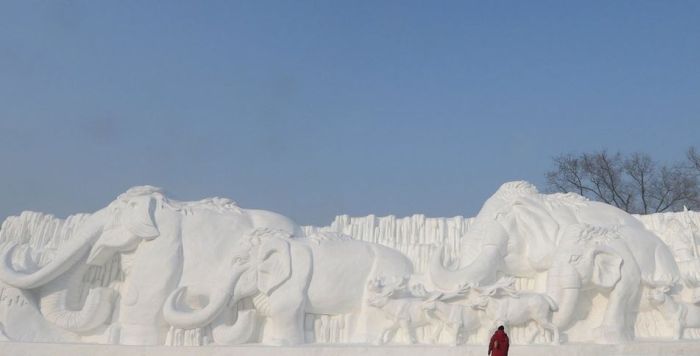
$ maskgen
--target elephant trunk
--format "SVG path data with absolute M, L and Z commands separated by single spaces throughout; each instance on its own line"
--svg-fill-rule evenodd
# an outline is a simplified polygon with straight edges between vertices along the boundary
M 224 323 L 219 323 L 212 328 L 212 336 L 214 341 L 218 344 L 227 345 L 242 344 L 247 342 L 252 338 L 256 331 L 257 323 L 257 311 L 254 309 L 244 310 L 236 311 L 236 319 L 233 325 L 227 325 Z
M 112 311 L 112 301 L 113 293 L 111 289 L 101 287 L 90 290 L 87 296 L 82 308 L 78 310 L 69 310 L 67 303 L 69 296 L 69 292 L 76 292 L 84 273 L 88 268 L 82 265 L 76 273 L 69 273 L 67 287 L 63 287 L 64 283 L 58 283 L 61 287 L 53 287 L 48 291 L 41 291 L 48 293 L 39 300 L 39 307 L 42 314 L 48 321 L 62 328 L 75 332 L 83 332 L 91 330 L 105 323 L 110 316 Z
M 580 277 L 574 268 L 566 263 L 552 266 L 548 274 L 547 286 L 548 294 L 558 305 L 559 309 L 553 316 L 553 322 L 559 329 L 566 329 L 570 325 L 575 314 L 578 299 L 580 294 L 581 284 Z
M 221 316 L 214 324 L 212 328 L 212 334 L 214 341 L 218 344 L 229 345 L 242 344 L 247 342 L 252 338 L 256 331 L 258 318 L 258 311 L 261 307 L 255 303 L 256 298 L 253 299 L 254 308 L 246 310 L 238 310 L 238 303 L 249 295 L 244 292 L 240 292 L 240 288 L 235 288 L 230 305 L 232 306 L 234 314 L 234 322 L 231 326 L 226 324 Z M 266 308 L 262 307 L 264 313 Z M 265 294 L 257 294 L 259 296 Z
M 206 306 L 200 309 L 193 309 L 185 305 L 185 310 L 181 309 L 183 298 L 187 291 L 187 287 L 180 287 L 170 294 L 163 306 L 163 316 L 166 322 L 177 328 L 184 329 L 192 329 L 202 327 L 211 323 L 220 313 L 232 298 L 231 290 L 243 272 L 243 268 L 239 268 L 227 279 L 229 280 L 215 289 L 209 296 L 209 301 Z
M 500 246 L 494 245 L 485 245 L 480 254 L 472 263 L 465 267 L 454 271 L 448 269 L 443 266 L 443 257 L 444 253 L 441 248 L 439 253 L 435 254 L 430 263 L 429 270 L 431 281 L 438 287 L 444 290 L 454 290 L 467 283 L 478 283 L 480 284 L 492 282 L 496 277 L 497 273 L 501 267 L 503 259 Z
M 18 271 L 14 269 L 12 262 L 12 258 L 17 245 L 13 245 L 3 251 L 0 255 L 0 281 L 17 288 L 26 289 L 36 288 L 46 284 L 65 272 L 81 259 L 91 247 L 92 243 L 100 234 L 103 228 L 104 223 L 102 218 L 103 212 L 99 211 L 86 220 L 77 232 L 75 236 L 59 249 L 54 259 L 44 266 L 34 272 L 28 273 Z

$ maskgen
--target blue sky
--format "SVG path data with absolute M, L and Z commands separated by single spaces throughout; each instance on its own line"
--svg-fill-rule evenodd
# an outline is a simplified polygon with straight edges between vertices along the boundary
M 661 161 L 679 160 L 689 145 L 700 146 L 700 6 L 698 1 L 512 1 L 413 2 L 409 1 L 110 1 L 1 1 L 0 12 L 0 219 L 27 209 L 63 215 L 97 210 L 133 184 L 159 185 L 181 200 L 225 195 L 245 206 L 279 211 L 304 224 L 326 224 L 337 214 L 366 215 L 425 213 L 430 216 L 474 215 L 487 197 L 505 180 L 526 179 L 543 188 L 543 176 L 555 154 L 603 149 L 648 152 Z

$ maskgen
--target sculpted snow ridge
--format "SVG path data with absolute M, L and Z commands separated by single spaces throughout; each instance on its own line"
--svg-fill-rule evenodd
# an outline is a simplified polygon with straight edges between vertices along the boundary
M 350 217 L 342 214 L 326 227 L 301 226 L 286 217 L 270 211 L 246 209 L 227 198 L 209 198 L 193 202 L 170 200 L 161 188 L 149 186 L 132 187 L 101 210 L 60 219 L 48 214 L 27 211 L 3 221 L 0 237 L 0 338 L 14 341 L 189 346 L 261 343 L 271 345 L 322 344 L 486 344 L 497 325 L 506 325 L 513 344 L 586 343 L 618 344 L 650 339 L 697 339 L 700 319 L 700 257 L 698 246 L 700 214 L 692 211 L 636 216 L 574 194 L 541 194 L 531 183 L 520 181 L 502 184 L 475 217 L 429 218 L 419 214 L 407 217 Z

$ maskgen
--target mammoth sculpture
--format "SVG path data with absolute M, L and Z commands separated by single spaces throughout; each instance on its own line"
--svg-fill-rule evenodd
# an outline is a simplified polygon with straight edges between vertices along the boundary
M 67 242 L 61 245 L 49 262 L 39 266 L 23 263 L 24 268 L 19 268 L 15 262 L 20 254 L 16 244 L 8 246 L 0 256 L 0 281 L 17 288 L 37 291 L 40 311 L 49 322 L 69 331 L 79 333 L 89 331 L 111 320 L 109 342 L 123 344 L 162 344 L 168 329 L 161 312 L 164 301 L 177 286 L 184 263 L 195 263 L 191 261 L 183 261 L 183 249 L 198 242 L 205 235 L 227 236 L 227 239 L 237 239 L 255 228 L 267 227 L 280 229 L 296 234 L 302 234 L 298 226 L 286 217 L 268 211 L 240 209 L 231 200 L 216 198 L 195 202 L 180 202 L 167 199 L 160 188 L 148 186 L 130 188 L 108 206 L 86 217 Z M 93 288 L 79 306 L 75 307 L 80 281 L 90 265 L 102 265 L 110 261 L 118 253 L 122 254 L 123 280 L 117 290 L 103 287 Z M 113 307 L 115 292 L 119 292 L 118 307 Z
M 540 194 L 534 186 L 526 182 L 518 181 L 503 184 L 494 195 L 486 201 L 463 240 L 458 268 L 446 268 L 443 250 L 435 254 L 430 264 L 429 276 L 435 286 L 448 290 L 465 283 L 492 284 L 504 275 L 526 278 L 535 278 L 538 274 L 551 273 L 548 289 L 552 291 L 560 309 L 554 316 L 555 325 L 563 329 L 571 324 L 572 310 L 576 303 L 578 282 L 573 282 L 578 278 L 584 287 L 612 288 L 613 292 L 604 323 L 605 337 L 593 339 L 597 342 L 608 343 L 623 342 L 632 338 L 634 321 L 630 311 L 624 308 L 625 298 L 634 296 L 633 303 L 640 298 L 629 291 L 640 288 L 639 282 L 648 285 L 670 284 L 678 278 L 679 270 L 668 247 L 636 218 L 610 205 L 592 201 L 575 194 Z M 562 238 L 570 227 L 584 225 L 613 229 L 620 238 L 595 248 L 571 242 L 571 238 Z M 586 249 L 580 256 L 591 257 L 596 267 L 604 266 L 608 271 L 590 276 L 594 268 L 584 271 L 583 265 L 574 266 L 562 260 L 571 248 Z M 625 262 L 617 274 L 610 272 L 621 257 Z M 581 260 L 586 265 L 591 261 Z M 568 244 L 559 248 L 560 243 Z M 574 268 L 578 277 L 574 278 Z
M 224 251 L 227 255 L 209 261 L 214 263 L 194 271 L 183 270 L 183 281 L 166 301 L 163 312 L 166 321 L 177 328 L 187 329 L 198 328 L 212 324 L 227 307 L 234 307 L 245 298 L 264 298 L 266 323 L 263 331 L 262 342 L 275 345 L 304 343 L 304 313 L 319 314 L 342 314 L 362 310 L 365 298 L 365 286 L 368 280 L 380 274 L 391 276 L 403 276 L 412 274 L 412 264 L 400 253 L 384 246 L 328 235 L 292 239 L 289 232 L 270 229 L 258 229 L 250 234 L 247 240 L 230 240 L 209 250 Z M 255 320 L 249 314 L 242 318 L 240 314 L 235 324 L 214 323 L 212 333 L 215 343 L 250 341 L 225 329 L 250 330 L 254 325 L 241 326 L 237 324 L 243 320 Z M 208 261 L 200 256 L 197 261 Z M 207 301 L 206 305 L 202 305 L 201 300 Z

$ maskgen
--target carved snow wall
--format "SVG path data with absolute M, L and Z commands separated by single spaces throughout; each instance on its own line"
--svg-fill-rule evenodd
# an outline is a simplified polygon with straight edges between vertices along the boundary
M 428 218 L 421 214 L 400 218 L 394 216 L 338 217 L 327 227 L 301 226 L 283 216 L 268 211 L 243 209 L 230 199 L 212 198 L 187 203 L 169 199 L 160 189 L 148 186 L 132 188 L 100 211 L 61 218 L 29 211 L 6 219 L 0 229 L 0 340 L 188 346 L 260 343 L 271 345 L 357 343 L 485 344 L 496 325 L 505 324 L 513 344 L 550 343 L 620 343 L 649 338 L 697 339 L 700 326 L 700 261 L 698 252 L 700 212 L 687 212 L 634 216 L 574 194 L 541 194 L 527 182 L 504 183 L 475 217 Z
M 333 232 L 346 235 L 354 239 L 383 245 L 398 250 L 412 261 L 416 272 L 422 273 L 426 270 L 434 249 L 438 245 L 444 246 L 447 256 L 451 259 L 457 259 L 461 246 L 461 239 L 468 230 L 473 218 L 466 218 L 459 216 L 448 218 L 429 218 L 422 214 L 416 214 L 408 217 L 398 218 L 392 215 L 381 217 L 370 215 L 363 217 L 351 217 L 347 215 L 338 215 L 329 226 L 322 227 L 304 226 L 303 229 L 308 236 L 320 232 Z

